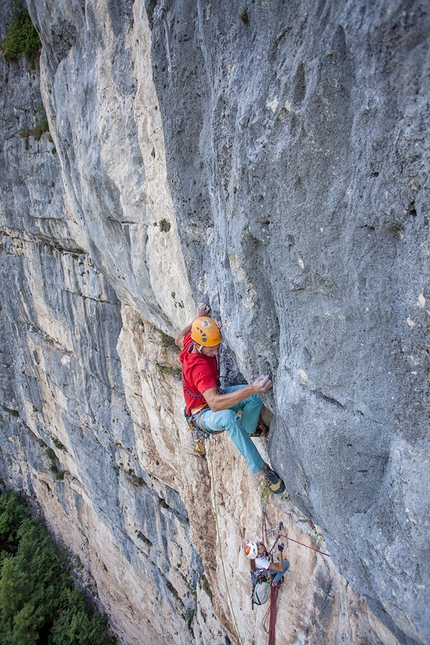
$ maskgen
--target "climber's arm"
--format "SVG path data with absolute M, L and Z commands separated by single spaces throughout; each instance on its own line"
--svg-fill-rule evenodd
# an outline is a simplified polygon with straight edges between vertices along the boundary
M 183 343 L 185 336 L 191 332 L 192 323 L 188 324 L 178 335 L 175 340 L 175 344 L 183 350 Z M 197 311 L 197 317 L 209 315 L 207 314 L 211 311 L 209 305 L 203 303 L 198 306 Z
M 276 563 L 272 563 L 270 566 L 271 571 L 272 570 L 279 571 L 283 571 L 284 567 L 284 564 L 283 553 L 281 550 L 279 553 L 279 562 L 275 564 Z
M 268 375 L 261 376 L 252 383 L 239 390 L 225 394 L 219 394 L 217 388 L 211 388 L 206 390 L 202 393 L 212 412 L 216 412 L 232 408 L 234 406 L 253 394 L 257 394 L 264 393 L 272 387 L 272 382 Z
M 175 340 L 175 344 L 182 350 L 183 348 L 183 344 L 185 336 L 191 331 L 192 323 L 191 323 L 181 331 Z

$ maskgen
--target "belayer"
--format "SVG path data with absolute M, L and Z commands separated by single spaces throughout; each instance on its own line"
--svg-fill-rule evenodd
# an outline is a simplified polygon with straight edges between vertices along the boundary
M 289 562 L 285 559 L 284 561 L 283 554 L 284 544 L 278 544 L 279 558 L 279 563 L 274 563 L 269 560 L 269 554 L 264 543 L 259 540 L 256 540 L 246 545 L 245 550 L 245 554 L 251 561 L 252 570 L 258 573 L 263 573 L 272 577 L 272 585 L 279 586 L 282 579 L 289 567 Z
M 263 403 L 258 395 L 269 390 L 273 386 L 269 376 L 260 376 L 252 384 L 231 386 L 220 390 L 218 386 L 219 374 L 217 358 L 222 338 L 221 332 L 215 321 L 207 316 L 210 310 L 208 305 L 200 304 L 197 311 L 197 318 L 180 332 L 175 342 L 181 349 L 180 360 L 182 364 L 182 377 L 183 389 L 186 406 L 186 414 L 192 417 L 192 422 L 210 434 L 217 434 L 225 430 L 247 462 L 252 474 L 262 473 L 273 493 L 280 494 L 286 489 L 281 478 L 265 463 L 254 444 L 250 436 L 259 436 L 256 431 Z

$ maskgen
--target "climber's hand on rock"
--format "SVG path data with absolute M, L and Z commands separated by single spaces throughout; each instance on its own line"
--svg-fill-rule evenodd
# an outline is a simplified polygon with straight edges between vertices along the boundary
M 198 305 L 197 312 L 198 317 L 207 316 L 209 313 L 211 309 L 209 305 L 202 303 Z
M 252 384 L 254 388 L 256 393 L 263 393 L 269 390 L 272 386 L 273 385 L 271 380 L 269 376 L 267 375 L 263 375 L 259 377 Z

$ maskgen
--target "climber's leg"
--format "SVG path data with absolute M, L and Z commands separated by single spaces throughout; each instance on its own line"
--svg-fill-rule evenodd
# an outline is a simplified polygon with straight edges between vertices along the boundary
M 237 412 L 240 410 L 242 411 L 241 418 L 241 423 L 246 432 L 251 435 L 255 432 L 258 423 L 261 410 L 263 405 L 262 401 L 258 395 L 253 394 L 231 408 L 233 410 Z M 227 394 L 246 387 L 245 385 L 226 387 L 223 391 Z
M 289 568 L 289 563 L 288 561 L 284 559 L 284 564 L 283 571 L 279 571 L 271 569 L 269 569 L 269 574 L 270 572 L 273 577 L 272 581 L 274 585 L 275 584 L 279 583 L 281 579 Z
M 225 429 L 241 454 L 245 458 L 252 473 L 257 474 L 263 467 L 265 463 L 243 426 L 240 418 L 236 413 L 235 409 L 231 409 L 215 412 L 213 412 L 209 409 L 202 412 L 199 418 L 199 422 L 206 430 L 216 432 Z M 238 408 L 241 404 L 233 407 Z

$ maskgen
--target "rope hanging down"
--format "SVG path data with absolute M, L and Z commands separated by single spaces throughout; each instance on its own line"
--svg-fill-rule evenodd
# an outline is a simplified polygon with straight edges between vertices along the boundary
M 272 585 L 271 588 L 270 607 L 270 611 L 269 632 L 268 645 L 275 645 L 275 632 L 277 609 L 277 602 L 279 587 Z
M 268 645 L 275 645 L 275 632 L 277 612 L 277 603 L 279 588 L 279 586 L 272 585 L 271 588 L 269 609 L 267 611 L 262 621 L 262 626 L 266 634 L 268 634 Z M 266 623 L 269 616 L 269 628 L 267 628 Z

